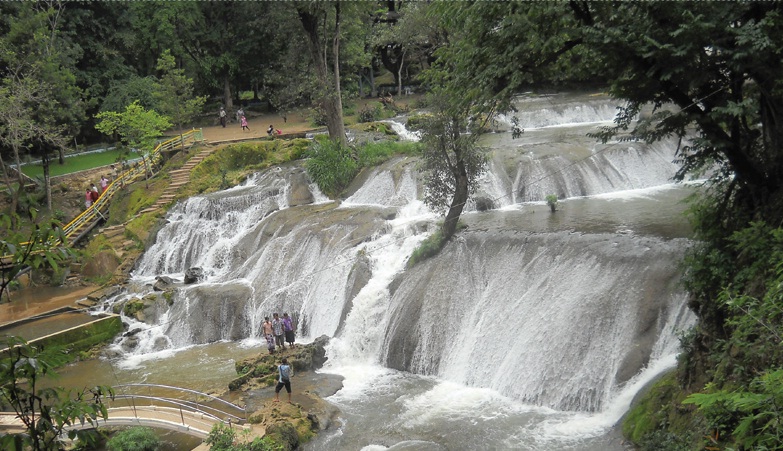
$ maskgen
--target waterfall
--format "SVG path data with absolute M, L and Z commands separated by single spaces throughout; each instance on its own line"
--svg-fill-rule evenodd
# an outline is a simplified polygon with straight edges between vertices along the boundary
M 512 398 L 560 410 L 599 411 L 617 394 L 618 389 L 653 359 L 675 352 L 676 343 L 669 339 L 673 332 L 686 326 L 679 313 L 685 304 L 685 294 L 677 289 L 678 275 L 676 262 L 681 258 L 686 242 L 610 235 L 495 233 L 491 235 L 467 232 L 435 260 L 428 261 L 401 282 L 389 302 L 395 309 L 385 335 L 383 362 L 392 368 L 432 375 L 465 385 L 492 388 Z
M 262 172 L 236 188 L 184 200 L 170 211 L 154 245 L 146 252 L 133 276 L 140 286 L 159 274 L 178 276 L 193 265 L 204 268 L 207 280 L 176 289 L 171 306 L 162 307 L 156 323 L 136 334 L 135 343 L 116 344 L 128 361 L 214 341 L 260 341 L 259 323 L 273 312 L 288 312 L 298 318 L 298 342 L 325 334 L 331 337 L 326 370 L 346 376 L 343 398 L 366 389 L 376 378 L 397 385 L 410 373 L 431 390 L 406 399 L 399 420 L 417 424 L 405 409 L 424 408 L 427 394 L 457 390 L 492 399 L 495 407 L 542 409 L 536 415 L 554 411 L 606 416 L 604 427 L 617 420 L 643 382 L 674 362 L 678 344 L 677 333 L 694 322 L 685 305 L 686 294 L 678 287 L 678 263 L 689 243 L 680 226 L 678 201 L 687 194 L 668 187 L 676 168 L 671 162 L 677 143 L 663 142 L 652 145 L 633 142 L 598 144 L 583 135 L 596 124 L 611 120 L 612 102 L 600 99 L 579 107 L 579 101 L 536 98 L 522 101 L 536 127 L 515 141 L 506 133 L 491 134 L 481 142 L 493 151 L 478 194 L 493 201 L 495 209 L 479 212 L 470 207 L 460 221 L 466 226 L 439 254 L 410 268 L 405 265 L 413 250 L 437 229 L 440 218 L 423 205 L 416 158 L 398 157 L 362 174 L 342 203 L 322 197 L 299 165 Z M 539 201 L 552 192 L 564 201 L 563 211 L 552 214 Z M 645 194 L 638 196 L 619 195 L 628 191 Z

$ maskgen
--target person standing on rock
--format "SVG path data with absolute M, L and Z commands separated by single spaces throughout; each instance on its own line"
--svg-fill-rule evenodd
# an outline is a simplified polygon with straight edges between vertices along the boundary
M 267 347 L 271 355 L 275 352 L 275 339 L 273 333 L 273 327 L 272 323 L 269 319 L 269 317 L 265 317 L 265 321 L 262 325 L 262 331 L 267 343 Z
M 288 402 L 292 404 L 291 395 L 291 386 L 290 379 L 293 374 L 293 370 L 289 364 L 286 358 L 283 358 L 278 368 L 278 382 L 275 389 L 275 397 L 274 402 L 279 402 L 279 393 L 284 386 L 288 394 Z
M 275 344 L 285 350 L 284 333 L 284 323 L 279 317 L 278 313 L 274 313 L 272 322 L 275 339 Z
M 282 320 L 284 328 L 285 339 L 291 349 L 295 348 L 294 347 L 295 337 L 295 332 L 292 321 L 291 317 L 289 317 L 288 313 L 284 313 Z

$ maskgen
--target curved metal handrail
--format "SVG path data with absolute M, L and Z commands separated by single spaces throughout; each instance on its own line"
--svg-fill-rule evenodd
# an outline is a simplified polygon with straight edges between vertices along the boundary
M 243 421 L 246 419 L 246 409 L 223 399 L 195 390 L 174 386 L 159 384 L 150 384 L 142 383 L 140 384 L 124 384 L 113 386 L 112 389 L 117 389 L 129 387 L 152 387 L 178 391 L 193 394 L 210 399 L 231 407 L 242 413 L 244 417 L 240 417 L 232 414 L 203 404 L 195 401 L 177 400 L 193 404 L 228 415 L 238 420 Z M 147 397 L 143 395 L 115 395 L 115 399 L 121 396 L 126 397 Z M 162 400 L 167 400 L 171 398 L 153 396 L 148 398 L 158 398 Z
M 200 404 L 196 402 L 180 400 L 172 398 L 142 395 L 115 395 L 113 400 L 131 399 L 129 400 L 143 399 L 162 402 L 180 407 L 180 413 L 184 410 L 190 413 L 196 413 L 210 418 L 218 422 L 226 422 L 226 417 L 236 420 L 236 424 L 244 422 L 244 418 L 239 417 L 228 412 L 208 406 Z M 136 406 L 135 403 L 130 406 L 135 412 L 141 406 Z M 225 417 L 221 417 L 210 411 L 225 415 Z M 147 407 L 157 407 L 154 403 Z M 137 413 L 134 416 L 139 417 Z
M 218 402 L 233 408 L 242 413 L 245 417 L 239 417 L 220 410 L 213 407 L 205 406 L 204 407 L 229 415 L 240 420 L 246 419 L 247 415 L 247 410 L 243 407 L 209 394 L 187 388 L 179 387 L 173 385 L 153 384 L 122 384 L 111 387 L 114 389 L 129 387 L 148 387 L 163 388 L 169 390 L 174 390 L 182 392 L 189 393 L 203 397 L 209 398 L 210 400 Z M 179 400 L 199 405 L 203 404 L 195 401 Z M 169 398 L 161 397 L 163 399 L 167 399 Z M 116 399 L 119 395 L 115 395 Z

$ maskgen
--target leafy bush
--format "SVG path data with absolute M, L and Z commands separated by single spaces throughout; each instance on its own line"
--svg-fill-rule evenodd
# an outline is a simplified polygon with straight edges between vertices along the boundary
M 558 203 L 558 199 L 556 195 L 552 194 L 550 194 L 545 197 L 547 204 L 552 212 L 555 212 Z
M 353 154 L 352 150 L 326 138 L 320 138 L 313 141 L 308 151 L 307 169 L 311 177 L 318 185 L 320 190 L 329 196 L 335 196 L 348 185 L 358 172 L 359 166 Z
M 380 119 L 382 114 L 381 108 L 378 104 L 373 107 L 369 105 L 365 105 L 359 112 L 358 121 L 362 123 L 372 122 L 376 121 Z
M 411 268 L 418 263 L 438 254 L 445 245 L 446 241 L 443 234 L 439 228 L 435 233 L 424 240 L 414 251 L 406 264 L 406 268 Z
M 146 427 L 135 427 L 118 432 L 107 443 L 107 451 L 155 451 L 159 449 L 161 445 L 161 441 L 152 428 Z
M 237 434 L 235 430 L 224 424 L 218 423 L 213 427 L 204 443 L 210 445 L 210 451 L 276 451 L 284 449 L 281 445 L 268 436 L 262 437 L 258 437 L 248 443 L 246 436 L 244 441 L 237 440 Z
M 309 121 L 315 126 L 327 126 L 327 119 L 325 114 L 322 110 L 317 108 L 314 108 L 309 111 L 308 117 Z
M 712 386 L 708 386 L 705 393 L 691 394 L 683 403 L 697 405 L 719 437 L 731 436 L 734 444 L 743 449 L 762 449 L 766 450 L 779 449 L 783 446 L 783 425 L 780 420 L 783 416 L 783 370 L 779 369 L 755 378 L 746 390 L 712 390 Z

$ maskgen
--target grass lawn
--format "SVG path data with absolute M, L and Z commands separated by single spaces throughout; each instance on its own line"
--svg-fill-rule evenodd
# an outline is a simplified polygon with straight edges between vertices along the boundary
M 74 156 L 66 157 L 63 165 L 59 164 L 55 157 L 50 164 L 50 176 L 57 176 L 108 165 L 115 163 L 122 152 L 118 148 L 106 151 Z M 32 178 L 43 177 L 43 166 L 40 164 L 27 164 L 22 167 L 22 172 Z M 132 152 L 129 156 L 129 160 L 137 158 L 137 154 Z

